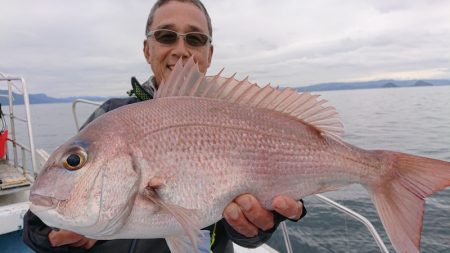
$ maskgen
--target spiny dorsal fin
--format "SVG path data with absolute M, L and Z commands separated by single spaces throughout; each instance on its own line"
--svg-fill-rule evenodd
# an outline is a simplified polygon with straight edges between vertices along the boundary
M 156 98 L 179 96 L 191 96 L 218 99 L 247 106 L 267 109 L 290 115 L 318 129 L 322 134 L 339 139 L 343 132 L 343 126 L 334 107 L 326 106 L 326 100 L 319 99 L 319 95 L 313 95 L 307 92 L 299 93 L 295 89 L 289 88 L 282 89 L 274 88 L 268 85 L 263 88 L 249 82 L 247 77 L 241 81 L 235 79 L 234 76 L 227 78 L 221 76 L 222 70 L 217 75 L 210 77 L 206 77 L 199 71 L 198 66 L 191 57 L 183 66 L 181 58 L 177 63 L 167 81 L 163 81 L 157 93 Z

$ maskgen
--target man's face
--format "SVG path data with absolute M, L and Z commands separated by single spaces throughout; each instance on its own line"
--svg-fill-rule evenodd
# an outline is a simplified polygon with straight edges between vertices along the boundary
M 170 45 L 159 43 L 152 36 L 144 41 L 144 54 L 148 63 L 150 64 L 158 86 L 162 81 L 167 79 L 177 61 L 182 58 L 184 62 L 192 56 L 198 65 L 201 72 L 205 73 L 210 64 L 213 51 L 213 47 L 209 41 L 206 45 L 199 47 L 194 47 L 187 44 L 181 36 L 175 43 Z M 208 31 L 207 19 L 204 13 L 196 6 L 190 3 L 184 3 L 176 1 L 172 1 L 156 9 L 153 22 L 150 28 L 150 32 L 157 29 L 168 29 L 179 33 L 198 32 L 209 34 Z

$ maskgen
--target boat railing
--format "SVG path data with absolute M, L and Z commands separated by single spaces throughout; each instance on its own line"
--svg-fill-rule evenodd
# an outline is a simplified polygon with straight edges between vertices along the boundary
M 0 86 L 6 84 L 7 90 L 7 94 L 1 94 L 1 97 L 7 98 L 8 102 L 8 112 L 3 115 L 9 118 L 9 133 L 10 137 L 7 138 L 7 142 L 11 143 L 12 149 L 12 166 L 9 166 L 10 160 L 10 156 L 8 148 L 5 148 L 6 154 L 5 158 L 1 163 L 5 165 L 1 170 L 5 170 L 10 167 L 20 172 L 26 179 L 28 183 L 11 184 L 11 185 L 1 189 L 0 195 L 2 195 L 27 189 L 30 187 L 20 187 L 30 185 L 35 180 L 36 158 L 35 149 L 31 121 L 30 106 L 27 86 L 24 78 L 21 77 L 11 76 L 0 73 Z M 19 122 L 25 123 L 27 128 L 29 145 L 19 142 L 16 133 L 16 124 Z M 24 118 L 17 115 L 14 110 L 14 99 L 17 95 L 22 96 L 25 113 L 25 117 Z M 29 159 L 28 155 L 31 155 L 31 166 L 29 166 Z M 19 159 L 19 151 L 20 153 L 20 162 Z
M 360 214 L 320 194 L 316 194 L 315 197 L 326 204 L 344 213 L 359 222 L 363 224 L 368 230 L 375 241 L 381 252 L 385 253 L 389 252 L 386 246 L 380 236 L 371 222 L 366 218 Z M 100 106 L 102 104 L 99 102 L 82 99 L 76 99 L 72 104 L 72 111 L 74 118 L 75 124 L 78 131 L 80 128 L 79 122 L 76 110 L 78 104 L 87 104 L 96 106 Z M 293 253 L 292 245 L 290 241 L 288 229 L 284 221 L 280 225 L 282 232 L 287 253 Z
M 75 124 L 77 131 L 79 131 L 81 126 L 80 125 L 76 111 L 77 105 L 81 103 L 82 104 L 86 104 L 93 105 L 97 107 L 101 105 L 101 103 L 100 102 L 83 99 L 77 99 L 72 102 L 72 111 L 75 123 Z

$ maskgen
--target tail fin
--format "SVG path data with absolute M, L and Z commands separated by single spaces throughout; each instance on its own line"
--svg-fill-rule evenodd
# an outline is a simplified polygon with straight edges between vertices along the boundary
M 377 186 L 371 188 L 372 199 L 376 207 L 382 222 L 391 241 L 396 251 L 400 253 L 419 252 L 424 209 L 424 199 L 428 196 L 449 186 L 450 186 L 450 162 L 443 161 L 395 152 L 382 151 L 383 155 L 393 158 L 392 171 L 383 183 Z

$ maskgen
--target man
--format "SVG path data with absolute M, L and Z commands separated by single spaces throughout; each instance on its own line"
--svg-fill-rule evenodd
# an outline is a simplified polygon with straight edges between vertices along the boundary
M 213 47 L 211 43 L 212 29 L 210 18 L 203 4 L 198 0 L 159 0 L 153 7 L 149 16 L 146 28 L 146 34 L 147 38 L 144 42 L 144 55 L 154 74 L 150 81 L 144 85 L 148 98 L 152 98 L 154 89 L 157 89 L 162 80 L 167 79 L 176 63 L 181 57 L 184 61 L 192 56 L 204 74 L 212 61 Z M 300 219 L 305 213 L 302 203 L 284 196 L 275 197 L 272 204 L 276 213 L 264 209 L 254 196 L 245 194 L 238 197 L 226 207 L 223 213 L 224 219 L 206 228 L 211 236 L 210 247 L 213 252 L 233 252 L 231 240 L 245 247 L 256 247 L 268 240 L 273 232 L 284 217 L 294 220 Z M 170 252 L 163 239 L 130 240 L 97 241 L 69 231 L 54 229 L 49 228 L 32 213 L 28 212 L 24 220 L 24 241 L 33 249 L 40 252 L 82 252 L 87 249 L 93 252 Z M 127 99 L 113 99 L 106 102 L 87 120 L 89 122 L 103 113 L 123 105 L 138 102 L 137 97 Z M 141 87 L 137 84 L 133 83 L 133 87 Z

